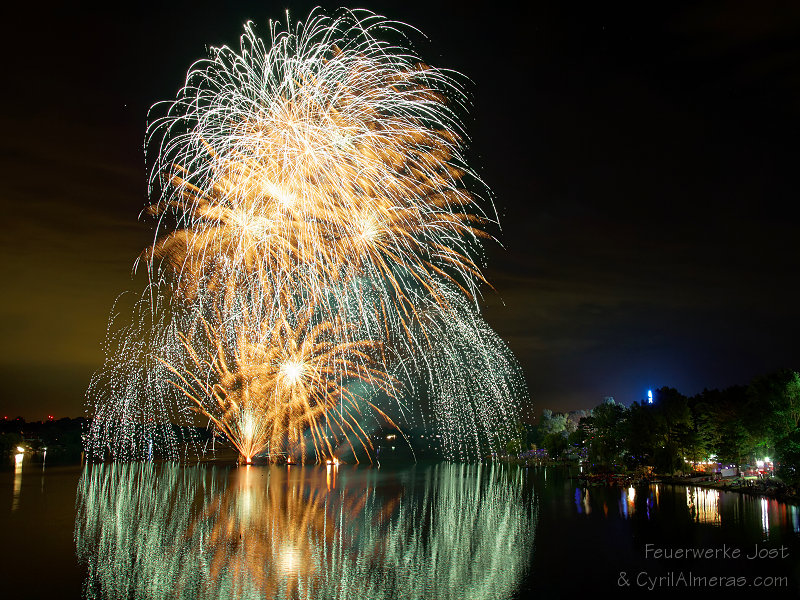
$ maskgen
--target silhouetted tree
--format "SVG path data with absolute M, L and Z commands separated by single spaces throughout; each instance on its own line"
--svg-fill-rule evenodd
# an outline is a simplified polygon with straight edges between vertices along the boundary
M 557 458 L 561 456 L 568 447 L 567 437 L 563 431 L 559 433 L 550 433 L 545 436 L 543 440 L 543 445 L 547 450 L 550 457 Z
M 590 461 L 595 464 L 606 465 L 611 465 L 621 460 L 625 447 L 625 421 L 627 412 L 624 406 L 616 403 L 611 398 L 593 409 L 591 416 L 581 421 L 587 432 L 591 433 L 588 448 Z

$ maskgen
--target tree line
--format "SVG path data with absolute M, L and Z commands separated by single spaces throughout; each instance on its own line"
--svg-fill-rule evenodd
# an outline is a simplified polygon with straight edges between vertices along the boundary
M 0 420 L 0 454 L 4 459 L 17 452 L 17 447 L 22 447 L 27 451 L 40 451 L 47 448 L 49 460 L 56 458 L 71 458 L 79 457 L 82 449 L 82 434 L 87 418 L 71 418 L 51 419 L 44 421 L 27 421 L 21 417 Z
M 782 370 L 755 378 L 749 385 L 737 385 L 721 390 L 706 390 L 688 398 L 674 388 L 663 387 L 654 391 L 652 404 L 645 401 L 633 402 L 629 408 L 609 398 L 591 410 L 557 414 L 545 408 L 537 426 L 518 426 L 517 437 L 509 445 L 509 450 L 546 448 L 550 457 L 578 456 L 601 468 L 653 466 L 660 474 L 689 470 L 688 464 L 711 462 L 741 466 L 769 457 L 778 466 L 777 474 L 788 485 L 800 485 L 800 373 L 790 370 Z

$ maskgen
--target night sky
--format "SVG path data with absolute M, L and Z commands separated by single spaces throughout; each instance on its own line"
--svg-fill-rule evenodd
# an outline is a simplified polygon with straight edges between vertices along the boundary
M 609 395 L 626 404 L 644 397 L 647 389 L 669 385 L 687 394 L 740 383 L 780 367 L 800 368 L 800 326 L 798 322 L 798 125 L 800 121 L 800 5 L 794 2 L 696 2 L 579 3 L 547 0 L 514 11 L 499 2 L 474 11 L 460 2 L 354 3 L 416 27 L 428 36 L 411 38 L 424 61 L 465 74 L 474 107 L 463 120 L 471 137 L 471 162 L 491 188 L 503 229 L 494 232 L 504 245 L 489 246 L 487 276 L 496 289 L 485 291 L 485 317 L 515 352 L 524 369 L 534 411 L 591 408 Z M 286 7 L 300 21 L 315 2 L 200 3 L 75 9 L 30 2 L 3 16 L 2 191 L 0 330 L 1 415 L 33 418 L 84 415 L 84 394 L 92 373 L 102 365 L 102 343 L 109 314 L 117 294 L 141 285 L 130 273 L 135 258 L 152 239 L 152 223 L 138 217 L 147 203 L 143 143 L 148 108 L 156 101 L 173 98 L 189 66 L 213 45 L 237 45 L 243 22 L 283 19 Z

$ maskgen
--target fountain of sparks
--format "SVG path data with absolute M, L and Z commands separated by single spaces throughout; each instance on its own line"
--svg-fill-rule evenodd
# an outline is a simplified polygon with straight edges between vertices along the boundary
M 365 11 L 342 10 L 331 18 L 317 11 L 295 26 L 271 23 L 267 42 L 248 23 L 238 49 L 223 46 L 192 66 L 175 100 L 155 105 L 147 136 L 152 202 L 146 212 L 155 219 L 154 243 L 136 261 L 147 269 L 148 285 L 130 310 L 130 322 L 109 326 L 106 364 L 94 377 L 88 393 L 93 420 L 86 438 L 89 455 L 128 459 L 151 458 L 154 445 L 160 455 L 176 459 L 189 452 L 188 434 L 198 423 L 235 448 L 245 463 L 262 454 L 329 461 L 346 449 L 356 458 L 374 456 L 370 432 L 387 425 L 400 431 L 417 422 L 443 436 L 445 457 L 472 460 L 497 450 L 507 438 L 526 387 L 513 354 L 480 316 L 482 245 L 496 219 L 487 189 L 465 159 L 465 135 L 458 116 L 466 107 L 466 97 L 454 74 L 426 65 L 408 49 L 380 39 L 395 38 L 410 28 Z

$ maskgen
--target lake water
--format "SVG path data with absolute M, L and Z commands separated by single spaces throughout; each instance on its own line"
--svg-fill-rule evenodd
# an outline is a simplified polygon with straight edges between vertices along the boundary
M 295 598 L 332 599 L 567 598 L 610 592 L 619 597 L 709 596 L 752 597 L 763 594 L 798 597 L 800 589 L 800 507 L 765 499 L 699 488 L 665 485 L 631 488 L 579 488 L 573 473 L 564 468 L 434 463 L 403 467 L 327 466 L 258 466 L 244 467 L 135 464 L 46 467 L 33 463 L 0 472 L 0 531 L 3 535 L 0 574 L 8 597 L 53 598 Z

